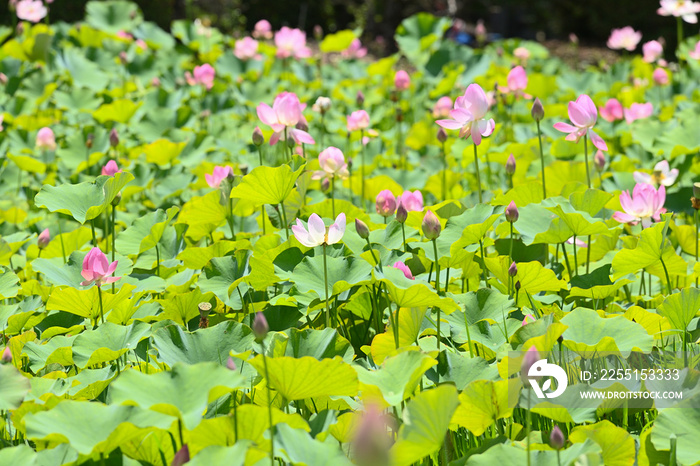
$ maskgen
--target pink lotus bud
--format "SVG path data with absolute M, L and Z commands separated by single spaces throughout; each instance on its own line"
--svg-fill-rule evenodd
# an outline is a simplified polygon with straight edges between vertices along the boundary
M 530 51 L 526 48 L 522 47 L 518 47 L 513 50 L 513 56 L 522 62 L 523 62 L 529 59 L 531 55 Z
M 115 147 L 119 145 L 119 141 L 120 141 L 118 134 L 115 128 L 114 128 L 110 131 L 109 136 L 110 146 Z
M 517 280 L 514 286 L 516 291 L 519 291 L 521 288 L 521 283 L 518 279 L 518 282 Z
M 151 86 L 154 87 L 160 87 L 161 83 L 160 79 L 158 77 L 154 77 L 151 81 Z
M 516 205 L 514 201 L 511 201 L 509 205 L 506 207 L 505 212 L 505 216 L 507 221 L 511 223 L 513 223 L 517 221 L 519 217 L 519 213 Z
M 663 52 L 663 46 L 657 40 L 654 40 L 644 43 L 642 49 L 643 51 L 643 60 L 649 63 L 653 63 L 662 56 Z
M 8 345 L 3 350 L 1 359 L 2 363 L 8 363 L 12 362 L 12 354 L 10 349 Z
M 408 212 L 413 211 L 423 211 L 423 197 L 421 191 L 417 190 L 413 192 L 407 190 L 400 196 L 400 200 Z
M 505 165 L 505 170 L 507 175 L 512 175 L 515 173 L 516 169 L 516 162 L 515 158 L 512 153 L 511 153 Z
M 531 366 L 541 359 L 538 351 L 535 346 L 531 346 L 527 351 L 524 356 L 521 366 L 520 376 L 522 381 L 526 388 L 531 387 L 528 381 L 529 377 L 528 376 Z M 536 379 L 539 379 L 539 377 L 532 377 Z
M 531 110 L 531 114 L 534 120 L 538 122 L 542 120 L 544 118 L 545 114 L 543 106 L 539 98 L 535 98 Z
M 410 86 L 411 82 L 410 77 L 405 70 L 400 70 L 396 72 L 394 79 L 394 84 L 397 90 L 400 91 L 407 90 Z
M 83 262 L 83 266 L 81 274 L 85 280 L 81 282 L 81 286 L 88 286 L 94 283 L 98 286 L 115 282 L 121 278 L 111 276 L 115 271 L 119 261 L 109 262 L 106 255 L 98 248 L 94 246 L 85 256 Z
M 402 223 L 402 224 L 406 222 L 408 213 L 407 209 L 405 207 L 401 201 L 399 201 L 397 206 L 396 213 L 396 218 L 397 222 Z
M 524 90 L 527 86 L 528 80 L 527 75 L 525 69 L 521 66 L 515 66 L 509 73 L 507 77 L 507 84 L 510 91 L 520 91 Z
M 323 37 L 323 28 L 319 25 L 318 24 L 314 26 L 313 30 L 314 38 L 318 41 L 320 41 Z
M 257 341 L 262 341 L 265 337 L 269 331 L 269 326 L 267 320 L 262 312 L 257 312 L 255 316 L 253 321 L 252 328 L 254 334 Z
M 438 238 L 441 232 L 441 225 L 439 220 L 435 214 L 431 210 L 427 210 L 422 222 L 422 230 L 425 237 L 429 240 L 434 240 Z
M 237 370 L 237 367 L 233 358 L 229 356 L 228 360 L 227 358 L 227 363 L 226 365 L 229 370 L 233 371 Z
M 125 51 L 121 51 L 118 55 L 120 61 L 122 65 L 124 65 L 128 64 L 128 56 L 126 52 Z
M 7 84 L 8 80 L 7 76 L 3 73 L 0 73 L 0 84 L 4 84 L 3 85 Z
M 440 143 L 444 143 L 447 139 L 447 134 L 444 128 L 440 127 L 437 133 L 437 139 Z
M 452 110 L 453 102 L 451 98 L 447 96 L 443 96 L 437 101 L 433 109 L 433 116 L 436 118 L 445 118 L 449 117 L 449 112 Z
M 323 192 L 327 192 L 330 188 L 330 178 L 326 177 L 322 179 L 321 184 L 321 188 Z
M 358 110 L 351 113 L 351 115 L 347 116 L 347 130 L 350 132 L 364 129 L 368 128 L 370 123 L 370 119 L 368 113 L 364 110 Z
M 370 232 L 370 231 L 367 225 L 361 220 L 357 218 L 355 220 L 355 226 L 357 234 L 363 239 L 365 239 L 369 238 Z
M 410 269 L 404 262 L 398 261 L 391 266 L 394 268 L 401 270 L 404 274 L 404 276 L 408 279 L 415 280 L 415 278 L 412 273 Z
M 565 442 L 565 438 L 563 433 L 557 424 L 555 425 L 550 435 L 550 444 L 554 449 L 559 450 L 564 446 Z
M 269 21 L 263 19 L 259 21 L 255 24 L 254 29 L 252 34 L 254 38 L 271 39 L 273 36 L 272 31 L 272 27 Z
M 221 183 L 229 176 L 229 174 L 233 175 L 233 169 L 229 166 L 216 166 L 213 170 L 212 174 L 205 174 L 205 180 L 210 187 L 215 189 L 220 187 Z
M 171 464 L 171 466 L 182 466 L 190 461 L 190 455 L 188 446 L 185 443 L 175 455 Z
M 36 148 L 43 150 L 55 150 L 56 146 L 55 137 L 53 131 L 48 127 L 42 127 L 38 132 L 36 138 Z
M 260 128 L 256 126 L 252 134 L 252 140 L 253 144 L 257 146 L 261 146 L 264 142 L 264 137 L 262 132 Z
M 364 95 L 361 91 L 359 89 L 356 95 L 356 102 L 358 107 L 362 107 L 364 103 L 365 99 Z
M 594 158 L 594 163 L 595 167 L 598 172 L 602 172 L 605 168 L 606 164 L 606 159 L 604 153 L 600 150 L 598 150 L 595 155 Z
M 383 217 L 388 217 L 394 214 L 397 206 L 396 199 L 392 192 L 388 190 L 383 190 L 377 195 L 376 200 L 375 208 L 377 213 Z
M 667 71 L 662 68 L 656 68 L 654 71 L 652 76 L 654 81 L 657 85 L 662 86 L 667 85 L 670 81 L 669 75 Z
M 513 261 L 508 270 L 508 273 L 510 277 L 514 277 L 517 275 L 518 271 L 517 266 L 515 262 L 514 263 Z
M 385 465 L 390 463 L 389 450 L 392 443 L 392 439 L 388 433 L 389 417 L 384 414 L 378 407 L 371 405 L 366 407 L 361 416 L 351 448 L 354 460 L 361 465 Z
M 41 249 L 45 249 L 48 245 L 50 241 L 50 233 L 48 228 L 47 228 L 42 231 L 38 237 L 37 244 L 38 248 Z
M 107 176 L 113 176 L 117 173 L 120 173 L 121 171 L 117 163 L 113 160 L 109 160 L 106 165 L 102 168 L 101 174 Z
M 535 317 L 531 314 L 526 314 L 522 322 L 521 326 L 524 326 L 528 324 L 536 321 Z M 516 283 L 520 283 L 519 281 Z

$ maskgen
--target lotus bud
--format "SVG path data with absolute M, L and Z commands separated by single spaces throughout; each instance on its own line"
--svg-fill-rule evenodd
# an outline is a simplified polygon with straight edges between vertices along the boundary
M 447 139 L 447 134 L 444 128 L 440 127 L 437 133 L 437 139 L 440 143 L 444 143 Z
M 109 139 L 111 147 L 115 147 L 119 145 L 119 137 L 117 132 L 115 128 L 114 128 L 110 131 L 109 135 Z
M 190 461 L 190 455 L 188 446 L 185 443 L 178 451 L 173 458 L 171 466 L 182 466 Z
M 8 345 L 3 350 L 1 359 L 2 363 L 8 363 L 12 362 L 12 354 L 10 349 Z
M 519 217 L 519 213 L 516 205 L 514 201 L 511 201 L 509 205 L 506 207 L 505 212 L 505 216 L 507 221 L 511 223 L 513 223 L 517 221 Z
M 92 148 L 94 140 L 94 135 L 93 133 L 89 133 L 87 136 L 86 142 L 85 144 L 88 149 Z
M 561 430 L 557 424 L 553 429 L 550 434 L 550 445 L 557 450 L 559 450 L 564 447 L 565 441 L 564 435 Z
M 409 88 L 411 82 L 410 77 L 405 70 L 400 70 L 395 73 L 394 82 L 395 88 L 399 91 L 405 90 Z
M 368 239 L 369 237 L 370 231 L 367 225 L 361 220 L 357 218 L 355 220 L 355 225 L 356 231 L 361 238 L 364 239 Z
M 363 105 L 365 101 L 365 99 L 364 95 L 361 90 L 360 92 L 359 89 L 356 95 L 356 100 L 357 106 L 361 108 Z
M 38 237 L 37 244 L 38 248 L 43 250 L 47 247 L 50 241 L 50 233 L 48 228 L 46 228 L 40 233 Z
M 122 199 L 122 194 L 120 190 L 115 196 L 111 202 L 111 205 L 114 207 L 118 206 L 120 203 Z
M 205 301 L 198 304 L 198 308 L 200 316 L 199 328 L 208 328 L 209 322 L 208 318 L 210 310 L 212 309 L 211 303 Z
M 262 312 L 257 312 L 253 320 L 252 329 L 256 339 L 259 342 L 263 340 L 267 334 L 269 330 L 269 326 L 267 320 Z
M 408 212 L 407 210 L 399 200 L 396 212 L 396 220 L 400 223 L 405 223 L 407 219 Z
M 404 119 L 403 111 L 399 106 L 396 110 L 396 121 L 398 122 L 402 122 Z
M 437 217 L 431 210 L 427 210 L 427 211 L 422 222 L 422 230 L 425 237 L 429 240 L 434 240 L 438 238 L 440 234 L 441 230 L 441 225 Z
M 697 182 L 693 184 L 693 194 L 696 198 L 700 198 L 700 182 Z
M 519 291 L 521 288 L 521 283 L 518 279 L 518 282 L 517 280 L 514 286 L 516 291 Z
M 322 180 L 321 184 L 321 188 L 323 192 L 327 192 L 330 188 L 330 179 L 327 177 L 326 177 Z
M 383 217 L 388 217 L 394 214 L 397 204 L 396 199 L 393 193 L 389 190 L 383 190 L 378 194 L 376 198 L 375 207 L 377 214 Z
M 320 41 L 323 37 L 323 30 L 321 26 L 317 24 L 317 25 L 314 26 L 313 30 L 314 38 L 318 41 Z
M 698 210 L 700 210 L 700 183 L 694 183 L 693 186 L 693 197 L 691 197 L 691 201 L 693 209 Z
M 534 120 L 538 122 L 542 120 L 544 118 L 545 114 L 543 106 L 539 98 L 535 98 L 535 99 L 532 106 L 531 113 L 532 116 Z
M 233 358 L 229 356 L 228 360 L 226 365 L 229 370 L 233 371 L 237 370 L 237 367 Z
M 295 140 L 291 137 L 286 140 L 286 144 L 288 148 L 294 148 L 294 147 L 296 144 Z
M 662 68 L 656 68 L 652 75 L 653 80 L 657 85 L 662 86 L 667 85 L 670 81 L 669 75 L 668 75 L 667 71 Z
M 261 146 L 264 142 L 264 137 L 262 132 L 260 128 L 256 126 L 252 134 L 252 140 L 253 144 L 257 146 Z
M 598 150 L 595 155 L 594 158 L 594 163 L 595 167 L 598 172 L 602 172 L 605 168 L 606 163 L 606 159 L 604 153 L 600 150 Z
M 507 175 L 512 175 L 515 173 L 516 169 L 516 162 L 515 158 L 512 153 L 511 153 L 505 165 L 505 170 Z
M 514 263 L 513 261 L 508 270 L 508 273 L 510 277 L 514 277 L 517 275 L 518 271 L 517 266 L 515 262 Z
M 538 351 L 535 346 L 531 346 L 527 351 L 524 356 L 521 367 L 520 376 L 522 381 L 526 388 L 530 388 L 530 385 L 528 381 L 528 376 L 531 366 L 541 359 Z M 538 379 L 540 377 L 535 377 Z
M 308 131 L 309 128 L 307 122 L 304 120 L 299 120 L 296 125 L 295 128 L 303 131 Z
M 120 62 L 123 64 L 121 65 L 126 65 L 128 62 L 128 57 L 126 53 L 127 52 L 121 51 L 123 52 L 120 52 L 118 56 L 119 56 Z
M 238 167 L 242 175 L 245 176 L 249 171 L 249 166 L 246 164 L 242 164 Z M 232 172 L 229 172 L 229 175 L 226 175 L 231 178 L 231 182 L 232 181 L 234 176 Z

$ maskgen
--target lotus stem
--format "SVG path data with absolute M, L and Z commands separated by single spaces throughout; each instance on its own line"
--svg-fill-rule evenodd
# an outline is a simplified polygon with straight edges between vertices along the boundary
M 263 349 L 262 353 L 266 382 L 266 386 L 268 398 L 268 415 L 270 438 L 271 445 L 270 446 L 270 456 L 271 466 L 274 466 L 275 462 L 274 457 L 274 429 L 272 413 L 272 399 L 270 387 L 270 383 L 268 367 L 265 352 L 265 347 L 263 342 L 261 342 L 262 348 Z
M 588 235 L 587 255 L 586 264 L 586 274 L 590 273 L 589 272 L 590 265 L 591 245 L 592 239 L 591 235 Z
M 100 313 L 101 323 L 105 324 L 104 323 L 104 320 L 103 303 L 101 287 L 99 284 L 97 286 L 100 309 Z
M 335 180 L 335 176 L 331 176 L 331 190 L 332 210 L 332 215 L 334 219 L 335 217 L 335 197 L 334 192 Z
M 378 266 L 379 270 L 383 272 L 382 267 L 382 265 L 380 261 L 375 255 L 375 254 L 368 237 L 366 240 L 373 259 L 374 259 Z
M 584 149 L 585 163 L 586 171 L 587 183 L 588 189 L 591 189 L 592 185 L 591 184 L 590 172 L 588 156 L 587 137 L 587 134 L 588 133 L 584 134 Z
M 436 274 L 435 283 L 435 287 L 439 296 L 440 293 L 440 280 L 439 275 L 440 271 L 436 239 L 432 239 L 433 247 L 435 259 L 434 259 Z M 440 307 L 437 307 L 437 348 L 440 352 L 441 336 L 441 322 L 440 324 L 441 316 L 441 311 Z
M 443 201 L 447 201 L 446 184 L 446 175 L 448 167 L 447 155 L 445 148 L 445 144 L 446 143 L 442 142 L 442 154 L 443 162 L 442 185 L 442 197 Z
M 481 181 L 479 167 L 479 162 L 478 157 L 477 146 L 478 145 L 474 144 L 474 156 L 475 160 L 476 174 L 478 189 L 478 195 L 479 203 L 482 203 L 482 194 Z
M 362 198 L 360 204 L 364 210 L 365 207 L 365 166 L 366 160 L 365 147 L 363 142 L 364 138 L 364 129 L 361 129 L 360 132 L 361 160 L 361 196 Z
M 288 241 L 289 237 L 289 229 L 283 200 L 280 204 L 281 209 L 283 217 L 284 227 L 285 225 L 286 238 Z
M 65 250 L 64 240 L 62 234 L 62 230 L 61 226 L 60 215 L 57 220 L 59 235 L 60 241 L 63 260 L 64 264 L 68 263 L 67 262 Z
M 700 236 L 699 227 L 700 229 L 698 210 L 694 209 L 694 213 L 695 229 L 696 229 L 695 234 L 695 256 L 696 262 L 698 262 L 698 258 L 699 254 L 698 255 L 699 248 Z M 699 281 L 697 277 L 696 278 L 695 283 L 697 288 L 698 287 L 698 283 Z
M 545 172 L 545 166 L 543 149 L 542 142 L 542 138 L 540 126 L 540 122 L 536 120 L 537 127 L 539 147 L 541 163 L 541 172 L 543 188 L 543 198 L 546 199 L 547 197 L 546 191 Z
M 324 277 L 325 304 L 325 327 L 328 328 L 330 327 L 330 316 L 328 302 L 329 302 L 328 289 L 327 264 L 326 253 L 326 249 L 327 245 L 323 242 L 323 255 Z

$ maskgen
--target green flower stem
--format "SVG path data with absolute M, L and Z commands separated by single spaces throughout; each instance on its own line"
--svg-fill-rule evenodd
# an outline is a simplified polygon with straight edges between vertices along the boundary
M 379 270 L 383 272 L 382 267 L 382 265 L 378 258 L 375 256 L 375 252 L 373 249 L 369 240 L 369 238 L 367 238 L 366 241 L 372 256 L 375 261 L 376 262 L 379 269 Z
M 407 253 L 407 246 L 405 232 L 405 228 L 404 223 L 401 223 L 402 235 L 403 240 L 404 252 Z
M 95 232 L 94 219 L 90 221 L 91 227 L 92 237 L 93 247 L 97 247 L 96 233 Z
M 699 248 L 700 236 L 699 227 L 700 229 L 698 210 L 694 210 L 694 218 L 696 231 L 695 234 L 695 257 L 697 263 L 698 261 L 698 255 Z M 696 287 L 698 287 L 698 278 L 695 279 Z
M 565 242 L 561 242 L 563 254 L 565 261 L 566 267 L 570 278 L 573 277 L 571 270 L 570 264 L 567 251 L 566 252 Z
M 265 209 L 264 204 L 261 208 L 261 214 L 262 232 L 263 236 L 266 235 L 265 216 Z
M 104 323 L 104 320 L 103 303 L 101 287 L 99 284 L 97 286 L 100 309 L 100 313 L 101 323 L 105 324 Z
M 392 324 L 394 328 L 394 333 L 395 347 L 397 350 L 400 346 L 399 339 L 399 315 L 400 307 L 397 303 L 396 311 Z
M 471 341 L 469 326 L 467 318 L 467 314 L 466 313 L 464 314 L 466 333 L 467 331 L 467 336 L 469 348 L 469 350 L 471 358 L 474 358 L 474 355 L 472 345 L 472 339 Z
M 672 293 L 672 286 L 671 282 L 667 268 L 663 259 L 663 257 L 659 257 L 665 274 L 667 284 L 668 294 L 671 295 Z M 651 279 L 651 273 L 649 276 L 650 276 Z
M 331 190 L 332 210 L 332 215 L 334 219 L 335 217 L 335 197 L 334 192 L 335 180 L 335 176 L 331 176 Z
M 66 259 L 66 255 L 64 241 L 62 234 L 61 222 L 60 215 L 57 220 L 59 235 L 60 241 L 63 260 L 63 261 L 65 265 L 67 261 Z
M 361 129 L 360 132 L 361 160 L 361 200 L 360 204 L 364 209 L 366 200 L 365 199 L 365 174 L 366 154 L 365 147 L 363 142 L 364 136 L 364 129 Z
M 330 327 L 330 315 L 328 301 L 329 303 L 328 288 L 327 266 L 326 251 L 327 244 L 324 241 L 323 246 L 323 253 L 324 279 L 325 301 L 325 327 L 328 328 Z
M 157 259 L 156 270 L 156 275 L 159 276 L 160 276 L 160 257 L 158 244 L 156 244 L 155 247 Z
M 531 414 L 530 409 L 531 397 L 531 393 L 530 387 L 526 387 L 528 396 L 527 394 L 528 405 L 526 415 L 526 435 L 527 457 L 527 466 L 531 466 L 531 453 L 530 455 L 531 445 L 530 435 L 531 431 Z
M 510 244 L 509 257 L 510 261 L 509 268 L 513 261 L 513 252 L 514 240 L 513 236 L 514 236 L 513 232 L 514 232 L 513 224 L 514 223 L 510 222 Z M 513 279 L 514 278 L 509 275 L 508 286 L 508 295 L 512 297 L 512 289 Z
M 488 275 L 485 260 L 483 241 L 484 240 L 480 239 L 479 242 L 482 261 L 483 268 L 482 269 L 482 277 L 486 286 L 490 288 L 490 287 L 487 281 Z
M 272 399 L 270 387 L 269 383 L 270 383 L 267 360 L 265 353 L 265 347 L 262 341 L 261 344 L 263 349 L 262 354 L 266 381 L 266 385 L 268 398 L 268 413 L 269 429 L 271 446 L 270 452 L 270 456 L 271 466 L 274 466 L 275 462 L 274 457 L 274 429 L 272 413 Z
M 325 112 L 321 112 L 321 121 L 320 142 L 320 147 L 325 147 L 324 144 L 324 138 L 326 130 L 325 125 Z M 320 66 L 319 68 L 319 74 L 320 72 Z
M 233 199 L 229 197 L 228 214 L 228 221 L 230 229 L 232 242 L 236 240 L 236 236 L 234 230 L 233 204 Z
M 590 264 L 591 246 L 592 239 L 591 235 L 588 235 L 587 255 L 586 264 L 586 274 L 591 273 L 589 272 L 590 268 Z
M 478 145 L 474 144 L 474 155 L 476 171 L 476 175 L 478 188 L 478 195 L 479 203 L 482 203 L 482 194 L 481 181 L 479 167 L 479 162 L 478 157 L 477 146 Z
M 116 215 L 115 211 L 116 207 L 112 205 L 111 220 L 111 230 L 112 236 L 111 240 L 112 240 L 111 252 L 112 262 L 116 261 L 115 260 L 115 246 L 116 226 L 115 217 Z M 116 292 L 115 291 L 115 285 L 116 284 L 112 283 L 112 293 Z M 111 275 L 115 277 L 116 271 Z
M 438 256 L 436 239 L 432 239 L 435 259 L 434 261 L 435 265 L 436 275 L 435 282 L 435 286 L 438 296 L 440 293 L 440 286 L 439 282 L 440 280 L 439 276 L 440 270 L 438 259 Z M 440 307 L 437 307 L 437 345 L 438 351 L 440 350 L 441 338 L 441 322 L 441 311 Z
M 576 235 L 574 235 L 573 238 L 573 249 L 574 261 L 575 275 L 578 276 L 578 267 L 577 252 Z
M 442 197 L 443 201 L 447 201 L 446 184 L 446 175 L 448 168 L 448 163 L 446 151 L 444 142 L 442 142 L 442 155 L 443 161 L 442 184 Z
M 543 149 L 542 142 L 542 138 L 540 126 L 540 121 L 536 121 L 538 135 L 539 147 L 541 162 L 541 172 L 543 188 L 543 195 L 545 200 L 547 197 L 546 191 L 545 174 L 545 166 Z
M 280 205 L 283 217 L 284 227 L 285 225 L 286 236 L 287 241 L 289 238 L 289 230 L 284 203 L 285 202 L 281 202 Z
M 588 189 L 591 189 L 592 186 L 591 181 L 589 164 L 588 155 L 587 138 L 587 134 L 588 133 L 584 134 L 584 147 L 585 165 L 586 169 L 587 183 Z

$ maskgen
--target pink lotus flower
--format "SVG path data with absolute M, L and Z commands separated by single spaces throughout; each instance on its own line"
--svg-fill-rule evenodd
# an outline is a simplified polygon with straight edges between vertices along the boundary
M 641 40 L 642 36 L 641 32 L 635 31 L 631 26 L 627 26 L 619 29 L 613 29 L 607 43 L 608 47 L 614 50 L 625 49 L 629 51 L 633 51 Z
M 423 197 L 421 191 L 417 190 L 413 192 L 405 191 L 398 199 L 398 203 L 403 205 L 407 212 L 415 211 L 419 211 L 419 212 L 423 210 Z
M 410 76 L 408 74 L 405 70 L 400 70 L 395 73 L 394 83 L 396 90 L 401 91 L 409 89 L 411 82 Z
M 43 249 L 47 247 L 49 243 L 51 238 L 50 236 L 50 232 L 48 228 L 45 228 L 39 235 L 37 241 L 37 245 L 39 249 Z
M 663 46 L 656 40 L 646 42 L 642 47 L 643 53 L 643 59 L 645 62 L 652 63 L 656 62 L 663 54 Z
M 192 75 L 189 71 L 185 73 L 186 80 L 189 85 L 195 85 L 199 84 L 204 85 L 207 90 L 212 89 L 215 76 L 215 71 L 213 67 L 209 64 L 205 64 L 200 66 L 196 66 L 194 70 Z
M 370 119 L 368 113 L 364 110 L 358 110 L 351 113 L 351 115 L 347 116 L 347 128 L 348 132 L 352 132 L 358 130 L 362 130 L 368 128 L 370 123 Z
M 398 261 L 391 266 L 403 272 L 404 276 L 408 279 L 415 280 L 415 278 L 412 274 L 412 273 L 410 269 L 404 262 Z
M 259 21 L 255 24 L 254 29 L 252 35 L 255 38 L 267 39 L 268 40 L 272 38 L 273 36 L 271 24 L 265 19 Z
M 297 219 L 296 224 L 292 226 L 292 230 L 296 239 L 303 245 L 307 247 L 314 247 L 324 244 L 328 245 L 338 243 L 344 234 L 346 226 L 346 217 L 344 213 L 340 213 L 337 217 L 335 221 L 330 227 L 326 228 L 324 222 L 318 215 L 314 213 L 309 217 L 308 224 L 308 231 L 304 226 L 300 219 Z
M 83 268 L 81 274 L 85 280 L 80 285 L 87 286 L 94 283 L 98 286 L 105 284 L 116 282 L 120 277 L 111 277 L 117 267 L 118 261 L 115 261 L 110 264 L 105 254 L 99 248 L 94 247 L 86 255 L 83 262 Z
M 452 99 L 447 96 L 443 96 L 437 101 L 433 109 L 433 117 L 438 118 L 443 118 L 449 116 L 450 110 L 452 109 L 453 103 Z
M 523 94 L 524 89 L 527 87 L 528 81 L 527 75 L 525 69 L 521 66 L 515 66 L 509 73 L 507 77 L 507 90 L 516 94 Z
M 121 39 L 129 41 L 133 40 L 134 36 L 129 33 L 125 31 L 121 30 L 116 33 L 116 37 L 117 37 Z
M 43 150 L 55 150 L 56 146 L 55 137 L 53 131 L 48 127 L 42 127 L 38 132 L 36 138 L 36 148 Z
M 233 171 L 232 167 L 228 166 L 215 166 L 212 174 L 205 174 L 205 179 L 207 183 L 210 187 L 215 189 L 219 187 L 222 181 L 227 178 L 228 175 L 233 175 Z
M 660 221 L 660 215 L 667 211 L 663 207 L 666 195 L 664 185 L 660 186 L 658 190 L 649 184 L 643 183 L 637 183 L 633 190 L 632 196 L 630 196 L 629 191 L 625 191 L 620 194 L 620 203 L 624 212 L 618 211 L 614 213 L 613 218 L 620 223 L 628 223 L 634 226 L 641 221 L 643 229 L 648 227 L 652 224 L 652 220 Z
M 396 209 L 397 205 L 397 199 L 390 190 L 382 190 L 376 197 L 375 207 L 377 214 L 385 218 L 393 215 Z
M 523 47 L 518 47 L 513 50 L 513 56 L 522 62 L 525 62 L 530 58 L 531 54 L 529 50 L 527 48 Z
M 687 0 L 660 0 L 660 7 L 657 11 L 658 14 L 664 16 L 670 16 L 681 17 L 686 22 L 693 24 L 697 23 L 697 16 L 696 14 L 700 12 L 700 3 Z
M 252 59 L 260 59 L 261 55 L 257 53 L 259 44 L 256 40 L 250 37 L 245 37 L 237 41 L 236 42 L 234 48 L 234 55 L 239 59 L 244 61 Z
M 528 324 L 536 321 L 536 318 L 531 314 L 526 314 L 522 322 L 521 326 L 524 326 Z
M 653 73 L 652 76 L 655 84 L 661 86 L 667 85 L 670 81 L 669 74 L 665 69 L 661 68 L 656 68 Z M 700 57 L 700 50 L 699 52 L 699 59 Z
M 695 45 L 694 50 L 690 52 L 689 53 L 688 55 L 692 58 L 696 60 L 700 60 L 700 41 L 698 41 Z
M 276 56 L 279 58 L 289 58 L 291 57 L 296 59 L 307 58 L 311 56 L 311 51 L 306 45 L 306 34 L 299 29 L 292 29 L 285 26 L 275 33 L 274 41 L 277 48 Z
M 367 49 L 362 46 L 360 39 L 356 38 L 355 37 L 346 50 L 341 51 L 341 57 L 348 59 L 353 59 L 362 58 L 367 55 Z
M 566 242 L 567 244 L 574 245 L 574 244 L 579 247 L 586 248 L 588 247 L 587 243 L 582 240 L 579 238 L 574 239 L 572 235 Z
M 135 43 L 135 44 L 138 48 L 142 50 L 146 50 L 148 49 L 148 45 L 147 44 L 144 40 L 140 39 L 137 39 Z
M 647 118 L 652 115 L 653 111 L 653 105 L 650 103 L 633 103 L 629 109 L 624 109 L 624 117 L 628 124 L 638 119 Z
M 48 11 L 41 0 L 22 0 L 16 3 L 16 13 L 18 18 L 22 20 L 28 21 L 33 23 L 37 23 L 43 19 L 47 15 Z
M 489 136 L 494 130 L 495 126 L 494 119 L 484 119 L 489 107 L 489 103 L 486 95 L 482 88 L 477 84 L 470 84 L 467 88 L 464 95 L 457 98 L 455 102 L 454 109 L 450 111 L 450 115 L 451 119 L 438 120 L 436 123 L 446 129 L 460 129 L 459 136 L 467 138 L 472 137 L 475 145 L 480 145 L 483 136 Z
M 117 173 L 121 173 L 122 172 L 115 160 L 109 160 L 105 166 L 103 166 L 101 171 L 101 175 L 109 176 L 113 176 Z
M 604 151 L 608 150 L 607 146 L 604 140 L 594 132 L 592 128 L 595 124 L 597 120 L 597 109 L 588 95 L 583 94 L 575 101 L 570 101 L 568 105 L 568 114 L 573 126 L 563 122 L 559 122 L 554 125 L 554 128 L 562 132 L 567 133 L 566 140 L 578 143 L 581 137 L 587 134 L 594 146 Z
M 634 180 L 638 183 L 653 185 L 671 186 L 676 180 L 679 174 L 679 170 L 675 168 L 671 170 L 668 161 L 664 160 L 655 165 L 654 169 L 652 174 L 638 171 L 633 172 Z
M 624 115 L 624 110 L 622 104 L 616 98 L 610 98 L 604 106 L 600 107 L 600 116 L 607 121 L 612 122 L 623 119 Z
M 319 179 L 326 175 L 331 177 L 336 176 L 344 179 L 348 177 L 349 173 L 346 161 L 343 152 L 339 149 L 335 147 L 329 147 L 319 153 L 318 160 L 322 171 L 315 172 L 312 178 L 315 179 Z
M 295 127 L 300 122 L 307 123 L 302 114 L 305 105 L 301 104 L 295 93 L 283 92 L 276 97 L 272 107 L 264 103 L 259 104 L 257 108 L 257 114 L 261 121 L 272 128 L 274 132 L 270 139 L 270 144 L 275 145 L 280 139 L 285 140 L 285 127 L 287 132 L 287 136 L 291 137 L 298 143 L 315 144 L 315 141 L 309 133 Z

